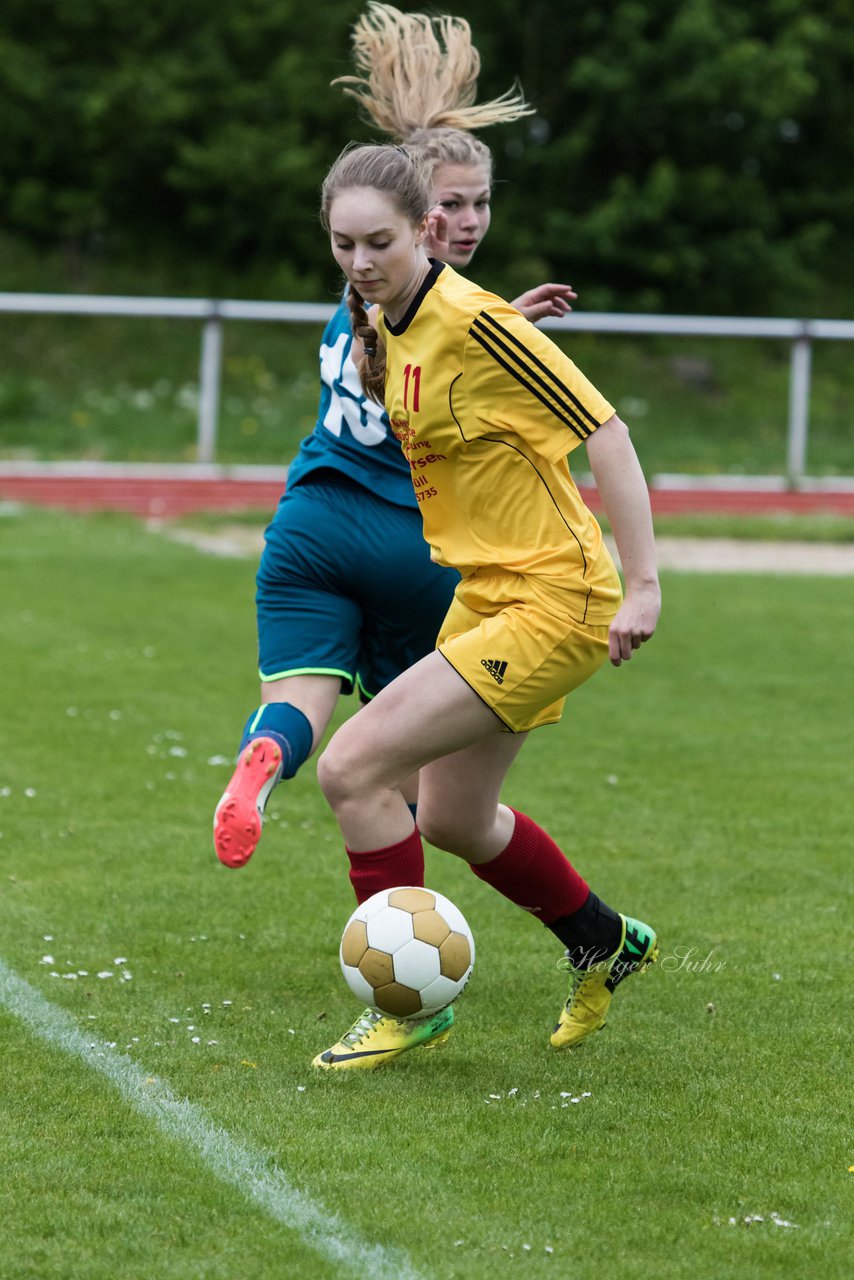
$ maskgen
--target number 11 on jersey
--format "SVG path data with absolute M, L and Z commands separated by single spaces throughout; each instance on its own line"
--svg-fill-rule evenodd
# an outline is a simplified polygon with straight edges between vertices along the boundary
M 404 367 L 404 392 L 403 397 L 405 410 L 409 410 L 409 402 L 410 380 L 412 385 L 412 411 L 417 413 L 420 408 L 420 394 L 421 366 L 408 364 Z

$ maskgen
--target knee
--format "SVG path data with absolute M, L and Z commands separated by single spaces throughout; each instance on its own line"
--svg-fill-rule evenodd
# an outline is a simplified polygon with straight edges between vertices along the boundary
M 354 732 L 350 720 L 335 733 L 318 759 L 317 766 L 318 782 L 327 801 L 334 810 L 351 800 L 356 800 L 374 790 L 378 783 L 377 771 L 370 747 L 364 744 L 359 734 Z
M 435 847 L 470 862 L 479 862 L 501 851 L 495 848 L 495 826 L 486 814 L 478 812 L 476 807 L 458 813 L 444 805 L 437 809 L 431 805 L 418 804 L 417 825 L 424 839 Z
M 461 854 L 466 846 L 465 832 L 461 829 L 460 822 L 446 812 L 425 810 L 419 805 L 417 819 L 418 827 L 424 839 L 436 848 L 448 852 Z
M 317 779 L 322 792 L 328 804 L 334 809 L 347 798 L 352 782 L 352 771 L 347 767 L 346 753 L 338 747 L 334 737 L 319 757 L 317 763 Z

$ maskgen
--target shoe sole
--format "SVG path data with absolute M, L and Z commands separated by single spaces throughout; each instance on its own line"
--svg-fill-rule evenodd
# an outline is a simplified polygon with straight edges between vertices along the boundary
M 262 831 L 261 811 L 276 781 L 282 762 L 281 748 L 270 739 L 257 739 L 248 745 L 241 757 L 214 814 L 214 846 L 218 858 L 223 865 L 233 869 L 243 867 L 252 855 L 260 839 Z

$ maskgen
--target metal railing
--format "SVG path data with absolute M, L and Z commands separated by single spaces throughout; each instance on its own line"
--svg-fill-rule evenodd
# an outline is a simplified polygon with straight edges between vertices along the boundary
M 325 323 L 336 309 L 333 304 L 280 303 L 249 301 L 0 292 L 0 313 L 50 314 L 188 319 L 202 322 L 197 430 L 197 455 L 199 462 L 211 463 L 215 460 L 222 368 L 223 324 L 227 321 L 290 323 Z M 573 312 L 565 317 L 540 320 L 539 327 L 558 331 L 646 335 L 741 337 L 786 340 L 790 345 L 790 364 L 785 475 L 788 483 L 795 488 L 805 479 L 809 428 L 812 344 L 816 340 L 854 340 L 854 321 L 742 317 L 716 317 Z

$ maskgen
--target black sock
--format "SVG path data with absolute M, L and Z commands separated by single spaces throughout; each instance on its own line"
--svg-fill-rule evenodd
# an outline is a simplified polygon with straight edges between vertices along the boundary
M 591 891 L 583 905 L 575 912 L 551 922 L 547 926 L 565 946 L 573 967 L 585 969 L 612 956 L 620 946 L 622 935 L 622 918 Z

